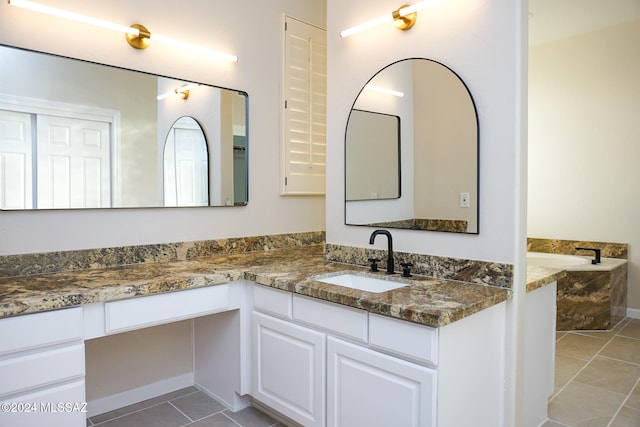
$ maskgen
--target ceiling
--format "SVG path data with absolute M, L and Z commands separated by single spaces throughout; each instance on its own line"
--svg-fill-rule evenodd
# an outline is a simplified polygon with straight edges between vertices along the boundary
M 532 46 L 583 34 L 619 24 L 640 19 L 640 0 L 529 0 L 529 45 Z

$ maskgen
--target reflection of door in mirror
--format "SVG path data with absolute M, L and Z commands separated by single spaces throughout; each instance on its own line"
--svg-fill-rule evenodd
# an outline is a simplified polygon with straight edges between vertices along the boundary
M 111 182 L 110 159 L 111 123 L 75 117 L 72 110 L 65 112 L 65 117 L 37 113 L 36 109 L 29 111 L 23 107 L 23 112 L 0 110 L 0 209 L 21 209 L 98 208 L 111 206 Z M 35 175 L 33 175 L 34 163 L 39 166 Z
M 164 200 L 165 206 L 208 206 L 208 153 L 206 140 L 203 132 L 198 123 L 192 117 L 182 117 L 176 121 L 169 132 L 165 143 L 164 154 Z

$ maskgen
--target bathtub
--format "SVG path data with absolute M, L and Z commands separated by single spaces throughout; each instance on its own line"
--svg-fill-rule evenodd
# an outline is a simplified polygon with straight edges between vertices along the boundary
M 625 259 L 602 258 L 600 264 L 595 265 L 590 263 L 594 256 L 586 256 L 563 254 L 558 254 L 535 252 L 527 252 L 527 265 L 530 266 L 551 268 L 572 271 L 609 271 L 627 263 Z
M 551 268 L 564 269 L 582 265 L 589 264 L 592 262 L 586 257 L 561 254 L 557 254 L 534 252 L 527 252 L 527 266 L 535 266 Z

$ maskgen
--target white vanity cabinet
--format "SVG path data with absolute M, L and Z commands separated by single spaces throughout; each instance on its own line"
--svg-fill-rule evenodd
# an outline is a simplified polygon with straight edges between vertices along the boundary
M 433 328 L 291 293 L 254 284 L 253 340 L 252 344 L 253 388 L 251 396 L 304 426 L 348 427 L 364 425 L 385 427 L 389 426 L 452 427 L 466 426 L 491 427 L 502 425 L 504 416 L 500 398 L 504 393 L 504 375 L 505 303 L 501 303 L 440 328 Z
M 0 403 L 2 407 L 0 411 L 0 425 L 5 426 L 86 426 L 85 384 L 84 380 L 85 372 L 82 315 L 82 308 L 68 309 L 8 318 L 0 320 Z
M 368 312 L 260 286 L 254 286 L 253 338 L 253 397 L 284 415 L 305 426 L 350 426 L 387 427 L 391 425 L 414 426 L 435 426 L 436 399 L 436 371 L 382 352 L 395 340 L 387 333 L 389 325 L 383 316 L 370 315 Z M 424 356 L 424 347 L 430 356 L 434 350 L 432 339 L 436 330 L 400 321 L 395 326 L 406 324 L 411 331 L 416 327 L 422 332 L 428 330 L 428 337 L 418 354 L 411 356 L 417 360 Z M 374 349 L 369 348 L 369 336 L 372 330 L 378 342 Z M 409 338 L 424 337 L 410 334 Z M 403 348 L 408 353 L 413 353 L 411 349 Z M 370 325 L 370 316 L 376 319 Z

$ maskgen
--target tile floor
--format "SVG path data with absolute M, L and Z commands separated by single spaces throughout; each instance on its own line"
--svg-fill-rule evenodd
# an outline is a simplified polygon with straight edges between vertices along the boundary
M 603 332 L 561 332 L 557 334 L 556 355 L 555 390 L 549 402 L 549 420 L 543 427 L 640 427 L 640 319 L 626 318 L 611 331 Z M 183 426 L 200 427 L 285 427 L 274 419 L 252 407 L 234 413 L 226 409 L 219 403 L 194 387 L 189 387 L 175 392 L 89 418 L 87 426 L 114 427 L 179 427 Z
M 557 332 L 556 349 L 555 389 L 549 403 L 549 420 L 543 427 L 640 427 L 640 319 L 626 318 L 610 331 L 598 332 Z
M 282 427 L 285 426 L 252 406 L 234 413 L 228 410 L 221 404 L 195 387 L 189 387 L 109 412 L 91 417 L 87 421 L 87 426 L 106 427 L 180 427 L 184 426 L 197 427 Z

